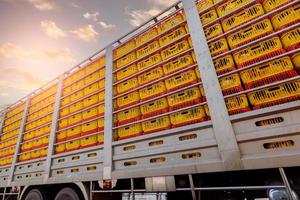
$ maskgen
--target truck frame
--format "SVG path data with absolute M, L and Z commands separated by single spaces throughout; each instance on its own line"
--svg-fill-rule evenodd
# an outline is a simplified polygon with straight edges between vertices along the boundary
M 0 195 L 3 199 L 52 199 L 59 193 L 64 194 L 56 199 L 115 199 L 119 198 L 138 199 L 138 195 L 149 193 L 156 194 L 156 199 L 163 198 L 164 194 L 168 194 L 168 199 L 190 198 L 194 200 L 199 199 L 253 199 L 268 196 L 272 199 L 286 198 L 296 200 L 299 189 L 299 177 L 298 173 L 300 162 L 300 100 L 234 115 L 229 117 L 224 100 L 212 59 L 197 8 L 194 0 L 185 0 L 176 3 L 121 38 L 113 42 L 59 77 L 2 111 L 2 121 L 0 125 L 0 132 L 4 125 L 5 115 L 9 108 L 25 102 L 25 106 L 13 160 L 11 166 L 0 167 Z M 139 34 L 148 30 L 169 17 L 184 10 L 197 61 L 201 74 L 201 79 L 206 95 L 207 102 L 198 104 L 191 107 L 207 104 L 211 115 L 211 120 L 118 141 L 113 141 L 113 132 L 116 128 L 113 124 L 113 75 L 114 49 Z M 60 154 L 54 154 L 55 137 L 59 115 L 60 103 L 62 95 L 63 81 L 68 75 L 83 68 L 104 55 L 106 60 L 105 87 L 104 144 Z M 18 158 L 31 97 L 53 85 L 57 86 L 56 96 L 49 139 L 48 152 L 46 157 L 18 163 Z M 269 84 L 238 93 L 240 94 L 277 85 L 288 81 L 299 80 L 298 76 Z M 299 48 L 253 64 L 249 67 L 264 63 L 271 60 L 299 52 Z M 269 16 L 276 12 L 297 4 L 300 0 L 294 0 L 267 14 Z M 270 34 L 237 48 L 240 48 L 271 37 L 275 34 Z M 275 33 L 280 33 L 298 26 L 300 22 Z M 261 126 L 257 124 L 264 121 L 269 121 L 271 125 Z M 151 159 L 164 158 L 164 162 L 151 162 Z M 245 5 L 237 9 L 241 10 L 255 2 L 250 1 Z M 265 144 L 272 146 L 268 148 Z M 130 151 L 126 149 L 135 149 Z M 191 85 L 186 88 L 195 86 Z

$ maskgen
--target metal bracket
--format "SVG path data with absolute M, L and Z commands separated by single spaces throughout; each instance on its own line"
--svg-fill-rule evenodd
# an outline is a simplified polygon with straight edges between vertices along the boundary
M 52 117 L 51 131 L 49 137 L 48 152 L 46 160 L 45 165 L 44 177 L 43 182 L 46 183 L 50 176 L 50 173 L 52 157 L 54 149 L 54 145 L 56 141 L 55 138 L 56 134 L 57 126 L 59 115 L 59 111 L 62 94 L 63 83 L 64 75 L 62 75 L 59 79 L 56 96 L 54 108 L 54 111 Z
M 224 99 L 212 59 L 207 42 L 204 32 L 202 24 L 200 20 L 195 1 L 193 0 L 183 0 L 183 5 L 193 44 L 194 50 L 198 64 L 199 69 L 201 72 L 201 78 L 206 95 L 207 101 L 213 125 L 214 133 L 218 144 L 218 148 L 221 156 L 223 160 L 224 166 L 226 170 L 237 170 L 242 168 L 239 149 L 236 140 L 233 128 L 230 120 Z
M 113 128 L 113 96 L 113 46 L 110 46 L 106 48 L 106 71 L 105 78 L 105 101 L 104 132 L 104 146 L 103 157 L 104 161 L 103 166 L 103 179 L 106 180 L 111 180 L 112 178 L 112 150 L 113 132 L 112 128 Z
M 30 96 L 28 96 L 26 101 L 26 105 L 24 110 L 21 125 L 19 131 L 18 139 L 17 140 L 15 152 L 11 166 L 8 179 L 8 186 L 10 186 L 12 181 L 13 181 L 14 172 L 16 163 L 17 163 L 18 155 L 20 151 L 21 141 L 22 141 L 22 137 L 25 127 L 27 116 L 29 110 L 30 102 Z

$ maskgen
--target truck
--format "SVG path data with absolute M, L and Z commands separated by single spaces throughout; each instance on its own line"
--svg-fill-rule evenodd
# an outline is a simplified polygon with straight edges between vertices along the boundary
M 300 191 L 300 76 L 300 0 L 181 0 L 122 37 L 114 41 L 71 69 L 37 90 L 1 111 L 0 142 L 0 194 L 2 199 L 35 200 L 77 200 L 140 199 L 171 200 L 175 199 L 212 200 L 299 199 Z

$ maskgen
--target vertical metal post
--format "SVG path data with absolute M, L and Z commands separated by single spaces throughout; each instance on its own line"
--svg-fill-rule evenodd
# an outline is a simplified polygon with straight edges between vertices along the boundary
M 189 181 L 192 195 L 192 199 L 195 200 L 196 200 L 196 194 L 194 188 L 194 184 L 193 179 L 191 174 L 187 175 L 189 176 Z
M 3 193 L 2 200 L 5 200 L 6 189 L 7 189 L 5 186 Z
M 130 179 L 131 183 L 131 192 L 132 200 L 135 200 L 134 185 L 134 181 L 133 178 Z
M 25 127 L 27 116 L 29 110 L 30 102 L 30 97 L 32 96 L 28 96 L 26 102 L 25 108 L 23 114 L 21 125 L 19 130 L 19 134 L 17 140 L 15 152 L 11 166 L 8 179 L 8 186 L 10 186 L 12 181 L 13 181 L 13 177 L 15 169 L 15 164 L 17 163 L 18 155 L 20 151 L 20 146 L 22 139 L 22 137 Z
M 219 83 L 212 59 L 199 16 L 196 6 L 195 0 L 183 0 L 183 5 L 186 16 L 188 26 L 193 44 L 194 50 L 198 64 L 199 69 L 201 72 L 201 79 L 203 82 L 204 89 L 206 94 L 207 102 L 209 108 L 213 126 L 215 136 L 218 144 L 218 148 L 224 164 L 225 169 L 229 170 L 240 169 L 242 168 L 241 164 L 240 155 L 239 149 L 237 144 L 234 132 L 227 110 L 226 106 Z
M 105 101 L 104 132 L 104 151 L 103 156 L 104 160 L 103 167 L 103 179 L 106 180 L 111 180 L 112 178 L 112 152 L 113 130 L 112 132 L 113 124 L 113 113 L 112 115 L 113 109 L 113 56 L 113 46 L 110 46 L 106 48 L 106 64 L 105 85 Z
M 279 168 L 279 171 L 282 179 L 286 188 L 286 191 L 289 199 L 292 200 L 298 200 L 294 197 L 293 192 L 293 191 L 290 185 L 287 177 L 283 168 Z
M 59 111 L 62 94 L 63 83 L 64 75 L 61 75 L 59 79 L 57 90 L 54 107 L 54 111 L 52 116 L 51 131 L 49 137 L 48 152 L 46 160 L 45 165 L 44 177 L 43 182 L 46 183 L 50 176 L 50 172 L 51 166 L 52 157 L 54 149 L 54 145 L 55 143 L 57 126 L 59 115 Z

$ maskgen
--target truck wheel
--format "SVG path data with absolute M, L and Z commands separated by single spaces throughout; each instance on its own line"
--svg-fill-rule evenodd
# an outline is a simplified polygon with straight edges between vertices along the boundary
M 25 200 L 50 200 L 45 193 L 37 189 L 34 189 L 30 191 L 26 196 Z
M 71 188 L 62 188 L 64 189 L 60 190 L 58 194 L 56 195 L 55 200 L 80 200 L 79 196 L 75 190 Z

